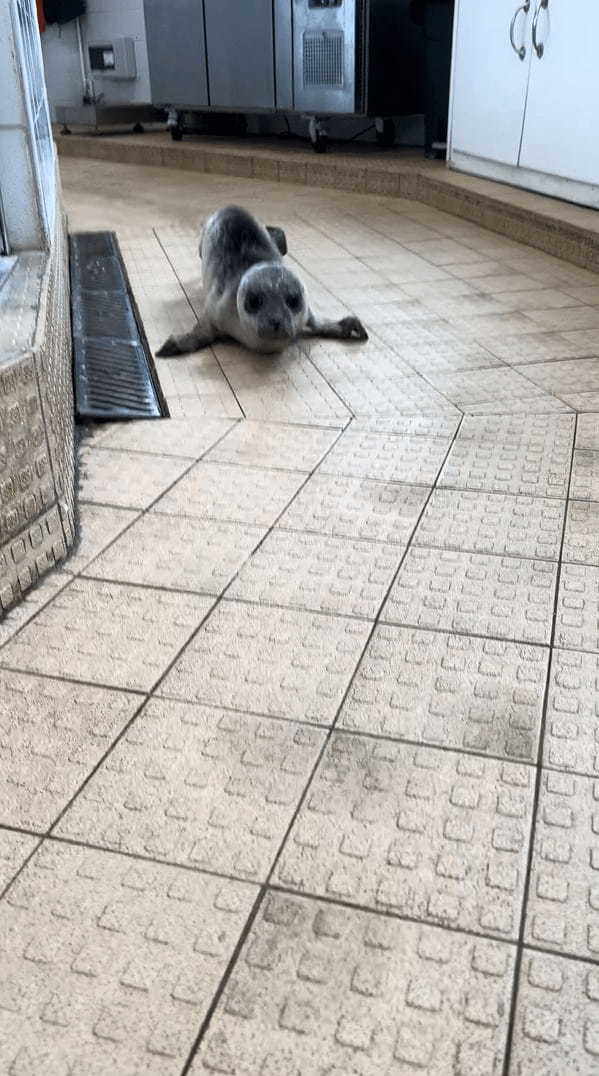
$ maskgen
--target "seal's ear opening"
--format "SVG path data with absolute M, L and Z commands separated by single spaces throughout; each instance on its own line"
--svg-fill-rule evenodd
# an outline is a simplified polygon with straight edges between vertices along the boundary
M 288 252 L 286 237 L 285 232 L 280 228 L 272 226 L 266 226 L 266 230 L 277 247 L 281 256 L 285 256 Z

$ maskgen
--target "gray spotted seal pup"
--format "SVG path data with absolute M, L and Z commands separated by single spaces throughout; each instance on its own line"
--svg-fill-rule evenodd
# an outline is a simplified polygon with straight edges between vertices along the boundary
M 186 354 L 208 346 L 220 339 L 232 338 L 253 351 L 261 353 L 279 353 L 295 339 L 303 334 L 340 339 L 368 340 L 368 335 L 357 317 L 348 316 L 336 321 L 318 319 L 310 310 L 304 288 L 295 274 L 283 264 L 283 257 L 287 252 L 286 236 L 281 229 L 262 226 L 250 213 L 239 207 L 231 206 L 215 212 L 207 221 L 200 242 L 204 299 L 204 310 L 194 328 L 186 334 L 169 337 L 157 353 L 160 358 Z

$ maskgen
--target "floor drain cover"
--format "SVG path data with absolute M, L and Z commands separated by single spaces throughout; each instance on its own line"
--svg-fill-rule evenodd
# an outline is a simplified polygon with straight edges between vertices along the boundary
M 153 360 L 131 290 L 115 233 L 107 232 L 73 234 L 70 238 L 70 261 L 75 393 L 77 416 L 82 419 L 107 420 L 168 417 L 169 412 L 159 384 Z

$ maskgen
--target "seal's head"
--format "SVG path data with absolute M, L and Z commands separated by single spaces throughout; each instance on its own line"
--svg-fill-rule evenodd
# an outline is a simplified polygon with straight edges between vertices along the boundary
M 264 262 L 252 266 L 242 277 L 237 294 L 237 310 L 244 337 L 251 348 L 259 352 L 270 353 L 280 352 L 305 329 L 308 316 L 308 310 L 304 288 L 295 274 L 285 266 L 276 263 Z

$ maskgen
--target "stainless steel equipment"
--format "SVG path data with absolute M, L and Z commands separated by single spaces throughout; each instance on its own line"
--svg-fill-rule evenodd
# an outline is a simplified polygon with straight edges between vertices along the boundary
M 180 139 L 185 131 L 185 113 L 223 111 L 242 113 L 298 113 L 310 120 L 310 134 L 315 150 L 326 148 L 326 118 L 333 116 L 368 116 L 376 119 L 378 141 L 389 143 L 395 139 L 391 116 L 422 112 L 418 38 L 408 16 L 408 0 L 242 0 L 169 0 L 145 0 L 146 29 L 153 105 L 169 109 L 169 124 L 173 138 Z

